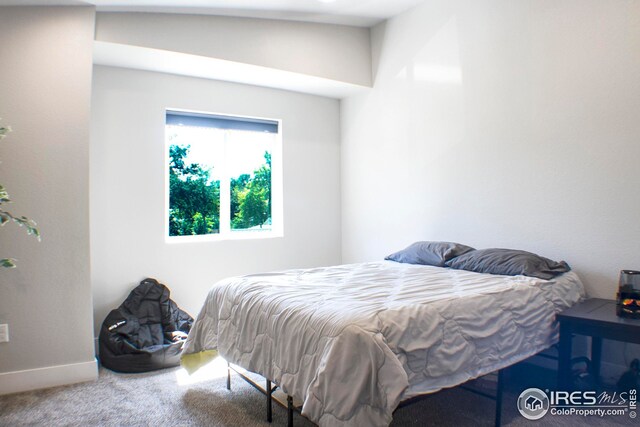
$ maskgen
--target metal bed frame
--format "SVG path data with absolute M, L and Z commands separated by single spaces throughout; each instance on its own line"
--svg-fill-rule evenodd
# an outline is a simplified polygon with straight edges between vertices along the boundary
M 294 411 L 301 414 L 301 408 L 294 405 L 292 396 L 287 395 L 286 403 L 272 394 L 280 387 L 274 384 L 271 380 L 266 379 L 265 388 L 244 373 L 227 362 L 227 389 L 231 391 L 231 375 L 232 371 L 239 375 L 244 380 L 266 396 L 266 419 L 270 424 L 272 421 L 272 410 L 274 401 L 279 405 L 287 410 L 287 423 L 288 427 L 293 427 L 293 423 Z M 464 384 L 460 386 L 463 389 L 495 401 L 495 414 L 494 423 L 495 427 L 501 427 L 502 403 L 504 384 L 504 372 L 509 368 L 507 367 L 490 374 L 489 375 L 495 374 L 497 377 L 496 394 L 492 395 L 483 391 L 475 389 Z M 401 402 L 396 409 L 397 410 L 430 396 L 431 393 L 414 397 Z

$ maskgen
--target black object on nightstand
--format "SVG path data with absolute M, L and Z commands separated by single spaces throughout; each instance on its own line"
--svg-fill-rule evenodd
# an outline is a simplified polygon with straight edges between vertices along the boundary
M 571 380 L 571 367 L 572 341 L 573 335 L 581 335 L 590 336 L 592 340 L 591 359 L 591 373 L 596 381 L 599 381 L 602 344 L 602 339 L 607 339 L 640 344 L 640 319 L 623 318 L 616 315 L 616 301 L 601 299 L 588 299 L 556 315 L 560 325 L 559 361 L 558 368 L 558 387 L 562 390 L 568 390 L 572 387 Z

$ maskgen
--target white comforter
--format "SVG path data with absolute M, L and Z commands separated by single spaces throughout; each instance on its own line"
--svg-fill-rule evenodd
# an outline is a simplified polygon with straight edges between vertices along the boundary
M 385 426 L 390 423 L 393 411 L 402 399 L 456 385 L 515 363 L 548 347 L 557 341 L 556 313 L 574 304 L 584 297 L 584 289 L 577 276 L 570 272 L 550 281 L 521 276 L 500 276 L 450 269 L 382 261 L 349 265 L 244 276 L 223 280 L 212 288 L 185 344 L 184 354 L 216 349 L 226 360 L 271 379 L 286 393 L 303 401 L 302 414 L 322 426 Z

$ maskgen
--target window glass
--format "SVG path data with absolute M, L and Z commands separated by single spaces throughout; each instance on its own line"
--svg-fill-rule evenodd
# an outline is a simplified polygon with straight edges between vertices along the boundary
M 228 237 L 241 234 L 246 236 L 255 233 L 268 233 L 274 229 L 273 188 L 273 157 L 279 153 L 279 122 L 249 119 L 245 123 L 237 116 L 225 121 L 224 116 L 180 113 L 167 112 L 166 129 L 168 156 L 168 233 L 169 237 L 186 236 L 221 235 Z

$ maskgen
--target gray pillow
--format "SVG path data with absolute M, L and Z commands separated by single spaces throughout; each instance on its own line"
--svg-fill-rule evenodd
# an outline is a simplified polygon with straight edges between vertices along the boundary
M 560 274 L 570 271 L 569 265 L 563 261 L 557 262 L 526 251 L 507 249 L 499 249 L 493 248 L 473 251 L 452 259 L 446 262 L 446 266 L 453 268 L 477 272 L 504 275 L 524 275 L 548 280 Z
M 420 241 L 416 242 L 404 249 L 388 256 L 384 259 L 403 263 L 427 265 L 438 266 L 442 267 L 449 260 L 460 255 L 467 253 L 474 250 L 474 248 L 457 243 L 447 242 Z

